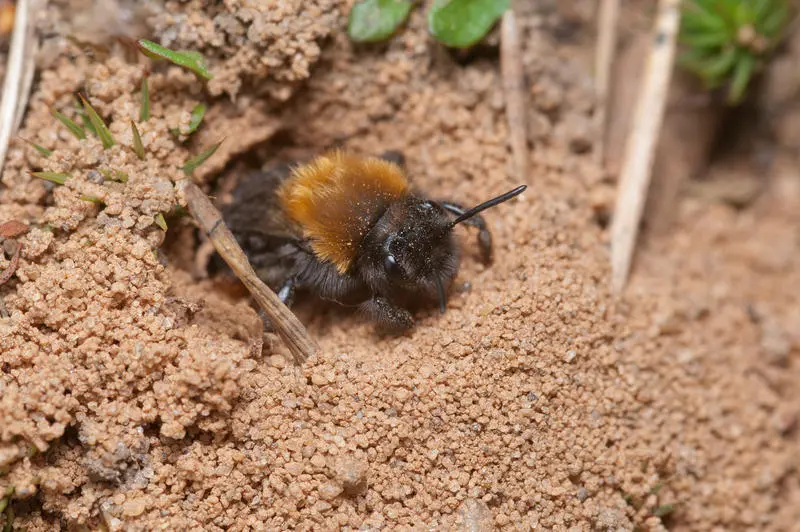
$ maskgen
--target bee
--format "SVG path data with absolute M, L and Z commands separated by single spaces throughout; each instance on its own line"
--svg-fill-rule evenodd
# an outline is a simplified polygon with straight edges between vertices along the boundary
M 484 261 L 488 263 L 492 257 L 492 236 L 480 212 L 517 196 L 527 188 L 523 185 L 468 210 L 451 201 L 433 201 L 412 187 L 406 175 L 403 155 L 398 152 L 388 152 L 379 157 L 363 157 L 335 149 L 301 165 L 281 164 L 266 172 L 256 172 L 244 178 L 232 192 L 232 201 L 222 208 L 223 219 L 243 248 L 260 278 L 277 293 L 281 300 L 290 307 L 299 291 L 311 292 L 319 298 L 347 306 L 356 307 L 374 321 L 381 332 L 398 334 L 413 328 L 414 321 L 409 308 L 438 302 L 440 311 L 445 313 L 448 293 L 459 267 L 460 251 L 453 234 L 453 228 L 462 223 L 476 228 L 478 246 Z

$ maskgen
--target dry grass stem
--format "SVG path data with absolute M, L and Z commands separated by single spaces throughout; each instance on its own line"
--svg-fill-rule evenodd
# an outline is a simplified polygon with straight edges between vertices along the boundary
M 619 12 L 620 0 L 601 0 L 598 19 L 598 25 L 597 46 L 595 60 L 595 90 L 596 98 L 594 118 L 596 135 L 598 139 L 596 144 L 595 155 L 597 163 L 602 166 L 605 162 L 606 130 L 606 118 L 608 111 L 608 97 L 611 81 L 611 75 L 617 41 L 617 27 Z
M 529 157 L 527 125 L 526 121 L 527 115 L 523 69 L 516 19 L 512 7 L 502 16 L 501 29 L 501 60 L 502 80 L 506 106 L 506 112 L 509 128 L 510 141 L 514 163 L 515 179 L 527 183 L 529 175 Z
M 611 230 L 612 288 L 618 292 L 623 289 L 627 281 L 634 252 L 641 218 L 650 181 L 660 129 L 663 121 L 666 102 L 671 79 L 676 48 L 676 39 L 680 19 L 680 0 L 660 0 L 650 51 L 631 130 L 628 136 L 625 154 L 622 165 L 616 205 Z
M 246 287 L 269 319 L 274 329 L 290 349 L 297 363 L 301 364 L 309 357 L 318 352 L 319 348 L 300 321 L 280 300 L 276 294 L 257 277 L 244 252 L 223 220 L 221 215 L 205 194 L 191 181 L 185 179 L 179 182 L 179 192 L 183 195 L 189 212 L 207 235 L 216 250 Z
M 29 26 L 29 0 L 19 0 L 15 9 L 15 17 L 2 94 L 2 100 L 0 104 L 0 177 L 2 173 L 10 140 L 15 133 L 22 114 L 19 108 L 24 108 L 27 102 L 20 99 L 22 93 L 29 91 L 28 78 L 32 79 L 32 73 L 34 58 L 29 41 L 33 33 Z

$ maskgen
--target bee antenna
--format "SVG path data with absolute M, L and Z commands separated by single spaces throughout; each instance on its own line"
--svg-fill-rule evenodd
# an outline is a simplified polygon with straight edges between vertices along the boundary
M 446 310 L 446 296 L 444 288 L 441 280 L 437 277 L 435 281 L 437 291 L 440 305 L 440 312 L 443 314 Z
M 490 208 L 506 201 L 522 193 L 528 187 L 525 185 L 521 185 L 512 190 L 478 205 L 463 213 L 454 220 L 450 225 L 451 228 L 460 223 L 472 217 L 486 209 Z

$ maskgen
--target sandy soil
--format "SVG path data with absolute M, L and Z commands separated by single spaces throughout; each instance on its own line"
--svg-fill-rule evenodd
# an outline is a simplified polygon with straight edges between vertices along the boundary
M 413 180 L 435 197 L 475 203 L 521 182 L 513 175 L 496 56 L 458 64 L 426 36 L 423 13 L 414 13 L 407 29 L 387 46 L 353 47 L 342 32 L 347 3 L 295 2 L 278 14 L 253 13 L 235 1 L 183 18 L 163 13 L 204 2 L 169 2 L 145 20 L 170 46 L 202 45 L 218 80 L 206 87 L 177 68 L 152 67 L 153 118 L 140 125 L 148 154 L 142 162 L 131 152 L 130 120 L 138 115 L 139 86 L 146 64 L 115 58 L 91 58 L 55 36 L 21 135 L 56 151 L 48 160 L 20 141 L 11 151 L 0 189 L 0 222 L 13 219 L 29 224 L 16 277 L 0 288 L 9 317 L 0 319 L 0 491 L 14 487 L 14 524 L 30 531 L 79 529 L 138 530 L 410 529 L 790 530 L 800 518 L 797 424 L 800 309 L 794 288 L 800 281 L 800 177 L 791 158 L 773 167 L 769 190 L 742 210 L 704 195 L 682 201 L 673 232 L 647 240 L 626 296 L 614 299 L 608 291 L 607 236 L 596 217 L 597 198 L 610 184 L 591 162 L 591 2 L 543 2 L 520 12 L 530 96 L 532 167 L 528 193 L 487 215 L 496 243 L 496 262 L 488 269 L 479 264 L 473 233 L 462 230 L 465 259 L 448 312 L 420 314 L 416 331 L 403 338 L 379 339 L 370 324 L 344 312 L 300 304 L 298 312 L 324 350 L 300 369 L 291 365 L 277 338 L 261 335 L 257 313 L 228 284 L 197 272 L 199 240 L 187 219 L 169 216 L 167 235 L 153 223 L 155 214 L 172 212 L 182 161 L 223 136 L 227 144 L 198 176 L 221 202 L 244 165 L 292 151 L 319 151 L 339 141 L 359 153 L 404 150 Z M 72 92 L 84 88 L 120 143 L 106 152 L 95 138 L 79 142 L 49 116 L 51 105 L 74 117 Z M 203 127 L 187 141 L 171 134 L 199 100 L 211 104 Z M 67 185 L 56 189 L 26 174 L 39 169 L 73 173 Z M 98 169 L 122 169 L 128 183 L 109 182 Z M 70 24 L 58 10 L 42 24 Z M 82 194 L 100 198 L 106 207 L 79 199 Z M 10 257 L 0 252 L 0 271 L 9 266 Z

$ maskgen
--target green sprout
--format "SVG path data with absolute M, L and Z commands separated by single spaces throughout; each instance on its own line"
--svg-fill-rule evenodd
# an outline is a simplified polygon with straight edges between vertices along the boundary
M 140 133 L 135 123 L 131 120 L 131 125 L 133 141 L 133 145 L 134 151 L 139 159 L 144 161 L 145 157 L 145 150 L 142 141 Z
M 203 57 L 199 52 L 193 51 L 174 51 L 150 41 L 142 39 L 137 42 L 140 51 L 145 55 L 153 59 L 159 59 L 166 60 L 191 71 L 198 76 L 207 80 L 212 79 L 213 75 L 208 71 Z
M 91 123 L 98 137 L 102 142 L 104 149 L 109 149 L 116 143 L 111 133 L 99 115 L 87 100 L 81 95 L 79 95 L 80 98 L 89 120 Z
M 674 512 L 675 508 L 675 504 L 668 503 L 652 508 L 651 512 L 653 516 L 660 518 L 666 517 L 667 516 Z
M 789 0 L 688 0 L 683 3 L 680 40 L 686 49 L 679 58 L 679 64 L 699 77 L 710 91 L 727 85 L 727 101 L 731 106 L 741 103 L 751 80 L 762 66 L 767 56 L 781 41 L 790 17 Z
M 104 177 L 110 181 L 114 181 L 124 183 L 128 183 L 128 175 L 124 172 L 118 169 L 114 169 L 114 174 L 111 173 L 111 170 L 107 169 L 99 169 L 100 172 Z
M 100 205 L 104 205 L 104 202 L 100 199 L 96 197 L 92 196 L 84 195 L 80 195 L 79 198 L 80 199 L 84 201 L 91 202 Z
M 428 14 L 428 30 L 443 45 L 454 48 L 468 48 L 478 43 L 491 29 L 510 6 L 510 0 L 434 0 Z M 407 19 L 414 2 L 406 0 L 359 0 L 350 11 L 347 31 L 352 41 L 359 42 L 379 42 L 390 38 Z
M 58 185 L 64 185 L 67 180 L 71 178 L 71 174 L 44 171 L 38 172 L 32 172 L 31 175 L 38 178 L 49 181 Z
M 21 139 L 26 142 L 35 149 L 43 156 L 46 158 L 52 155 L 52 151 L 46 148 L 27 139 Z
M 13 524 L 15 517 L 13 509 L 10 504 L 14 494 L 15 488 L 14 486 L 9 486 L 6 490 L 5 495 L 0 500 L 0 515 L 4 516 L 5 520 L 5 523 L 3 527 L 3 532 L 9 532 L 13 531 Z
M 183 170 L 185 175 L 189 176 L 200 166 L 216 152 L 223 141 L 220 141 L 188 160 L 183 166 Z
M 150 119 L 150 100 L 148 80 L 148 76 L 144 75 L 142 79 L 141 88 L 141 101 L 139 119 L 142 123 Z
M 164 213 L 158 213 L 154 218 L 155 224 L 161 229 L 165 232 L 169 229 L 168 228 L 167 223 L 163 214 Z
M 206 105 L 201 103 L 193 108 L 190 114 L 190 121 L 189 125 L 188 134 L 194 133 L 199 127 L 203 119 L 204 115 L 206 111 Z
M 53 115 L 79 140 L 82 140 L 86 138 L 86 134 L 84 129 L 73 121 L 58 111 L 52 110 Z

